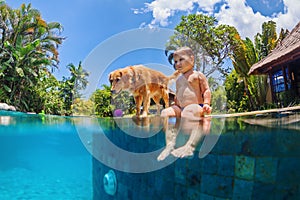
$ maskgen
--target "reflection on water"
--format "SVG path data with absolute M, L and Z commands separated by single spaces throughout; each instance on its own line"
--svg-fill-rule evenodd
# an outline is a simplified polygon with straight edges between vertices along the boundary
M 268 116 L 252 118 L 246 118 L 242 120 L 248 124 L 257 125 L 273 128 L 271 127 L 275 128 L 280 127 L 286 129 L 291 129 L 300 130 L 300 117 L 299 113 L 287 112 L 289 113 L 281 113 L 280 115 L 276 115 L 277 117 L 273 118 L 275 117 Z
M 182 118 L 166 117 L 164 120 L 164 129 L 166 141 L 166 145 L 165 148 L 158 157 L 157 160 L 161 161 L 171 154 L 175 157 L 182 158 L 192 156 L 194 155 L 194 152 L 201 141 L 204 137 L 204 140 L 200 148 L 199 157 L 203 158 L 210 152 L 216 143 L 223 128 L 224 124 L 224 118 L 222 119 L 220 118 L 204 117 L 199 120 L 191 120 L 188 118 Z M 212 129 L 212 134 L 210 133 Z
M 0 116 L 0 125 L 10 125 L 14 123 L 16 122 L 13 122 L 12 118 L 9 116 Z

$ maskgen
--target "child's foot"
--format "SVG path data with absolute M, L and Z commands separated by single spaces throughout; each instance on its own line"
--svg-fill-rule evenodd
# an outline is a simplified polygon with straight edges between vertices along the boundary
M 193 156 L 193 155 L 195 148 L 189 145 L 185 145 L 183 146 L 178 148 L 172 151 L 171 154 L 176 157 L 181 158 Z
M 160 154 L 157 158 L 158 161 L 162 161 L 163 160 L 168 156 L 169 156 L 172 150 L 174 150 L 174 148 L 173 147 L 169 147 L 167 146 Z

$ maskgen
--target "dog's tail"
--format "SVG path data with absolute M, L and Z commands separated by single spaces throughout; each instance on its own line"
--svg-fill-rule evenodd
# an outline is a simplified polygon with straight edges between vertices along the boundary
M 180 73 L 177 69 L 172 75 L 168 76 L 168 81 L 170 81 L 177 78 L 180 74 Z

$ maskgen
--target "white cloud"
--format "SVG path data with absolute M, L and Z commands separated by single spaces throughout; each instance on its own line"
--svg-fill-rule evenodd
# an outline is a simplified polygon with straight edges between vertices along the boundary
M 160 24 L 162 26 L 167 26 L 169 23 L 168 18 L 174 15 L 176 11 L 190 11 L 194 8 L 193 4 L 194 2 L 190 0 L 171 0 L 173 1 L 167 0 L 156 0 L 149 3 L 145 3 L 145 7 L 146 7 L 145 11 L 148 12 L 152 12 L 153 18 L 152 22 L 151 23 L 152 25 L 156 24 Z
M 245 2 L 247 0 L 225 0 L 226 5 L 225 3 L 221 8 L 219 12 L 214 14 L 220 24 L 227 24 L 236 27 L 239 32 L 243 38 L 248 37 L 252 39 L 256 33 L 261 32 L 261 27 L 262 23 L 271 20 L 276 21 L 278 29 L 282 28 L 291 30 L 300 20 L 300 4 L 295 2 L 295 0 L 283 0 L 285 7 L 285 13 L 276 14 L 271 17 L 267 17 L 262 15 L 258 12 L 254 13 L 252 8 L 246 5 Z M 153 19 L 150 24 L 150 26 L 160 25 L 161 26 L 168 26 L 172 17 L 179 11 L 190 13 L 195 8 L 197 8 L 197 12 L 205 12 L 213 15 L 214 7 L 216 4 L 221 2 L 221 0 L 155 0 L 150 3 L 146 3 L 144 8 L 140 9 L 140 12 L 152 12 Z M 136 10 L 135 13 L 139 13 Z
M 150 3 L 145 3 L 145 8 L 140 9 L 139 11 L 142 12 L 152 12 L 153 19 L 151 23 L 151 25 L 153 25 L 158 24 L 162 26 L 166 26 L 169 25 L 169 18 L 173 16 L 178 11 L 191 12 L 194 8 L 196 4 L 200 9 L 212 14 L 213 13 L 214 5 L 222 0 L 168 0 L 155 0 Z M 138 14 L 138 10 L 135 9 L 133 13 Z
M 219 3 L 220 2 L 222 1 L 220 0 L 194 0 L 195 3 L 198 4 L 199 8 L 211 14 L 213 13 L 215 4 Z
M 222 24 L 227 24 L 233 26 L 237 29 L 240 34 L 242 38 L 248 37 L 252 39 L 257 32 L 261 32 L 260 30 L 262 23 L 272 19 L 262 15 L 258 12 L 254 13 L 252 8 L 248 6 L 245 5 L 245 0 L 227 0 L 227 4 L 222 6 L 219 12 L 215 14 L 215 16 L 221 25 Z
M 209 13 L 213 13 L 214 5 L 219 2 L 221 2 L 221 0 L 171 0 L 155 0 L 150 3 L 145 3 L 145 8 L 141 9 L 144 12 L 152 12 L 153 18 L 152 22 L 151 23 L 152 25 L 156 24 L 160 24 L 162 26 L 167 26 L 169 23 L 169 18 L 173 16 L 177 11 L 183 11 L 190 12 L 194 9 L 196 4 L 200 9 L 201 9 Z
M 286 12 L 277 14 L 270 17 L 266 17 L 262 15 L 258 12 L 254 13 L 251 7 L 245 5 L 245 0 L 227 0 L 229 7 L 227 10 L 224 5 L 221 9 L 220 12 L 215 15 L 220 23 L 224 24 L 228 24 L 236 27 L 239 32 L 243 38 L 248 37 L 252 39 L 256 33 L 261 32 L 262 23 L 271 20 L 275 21 L 277 25 L 277 31 L 279 32 L 281 28 L 291 30 L 300 20 L 300 13 L 298 12 L 300 8 L 300 4 L 295 4 L 294 0 L 284 0 L 283 2 L 286 8 Z
M 283 2 L 286 7 L 286 13 L 284 14 L 280 13 L 274 20 L 277 24 L 277 27 L 280 28 L 284 28 L 290 30 L 300 21 L 300 14 L 299 9 L 300 11 L 300 5 L 299 3 L 295 3 L 295 0 L 283 0 Z

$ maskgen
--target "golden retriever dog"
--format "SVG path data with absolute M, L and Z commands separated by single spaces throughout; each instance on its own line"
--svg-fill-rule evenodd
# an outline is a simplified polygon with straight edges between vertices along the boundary
M 169 107 L 169 95 L 168 84 L 171 79 L 175 79 L 181 72 L 175 71 L 171 76 L 167 76 L 160 72 L 146 67 L 142 65 L 136 65 L 134 66 L 130 66 L 120 69 L 115 70 L 109 74 L 109 80 L 111 84 L 111 91 L 113 94 L 117 94 L 122 91 L 126 91 L 130 92 L 133 96 L 136 104 L 136 115 L 139 117 L 145 117 L 148 115 L 150 104 L 151 97 L 157 106 L 157 114 L 160 114 L 160 103 L 161 97 L 165 103 L 165 107 Z M 141 108 L 143 103 L 143 111 L 140 116 Z

